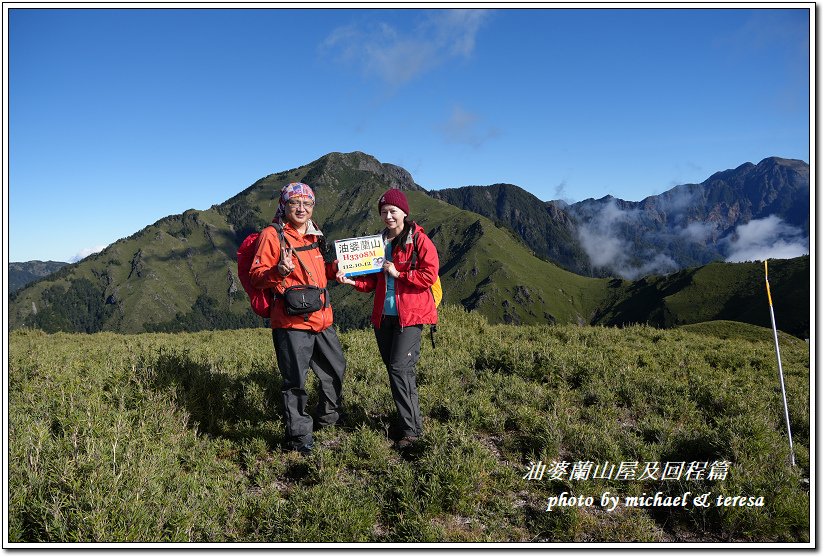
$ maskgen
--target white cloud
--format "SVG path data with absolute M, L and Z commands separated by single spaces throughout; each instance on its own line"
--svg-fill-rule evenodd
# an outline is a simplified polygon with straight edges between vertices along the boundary
M 690 208 L 695 205 L 698 199 L 698 191 L 686 186 L 679 186 L 659 196 L 660 202 L 665 210 L 669 213 L 677 215 L 683 213 Z
M 645 254 L 642 264 L 632 263 L 638 260 L 631 241 L 621 239 L 620 227 L 639 223 L 641 214 L 638 209 L 621 210 L 615 199 L 611 199 L 588 223 L 578 228 L 578 237 L 582 247 L 589 257 L 592 265 L 606 269 L 620 277 L 631 280 L 650 274 L 665 274 L 677 270 L 678 266 L 672 258 L 665 254 Z
M 579 230 L 579 237 L 582 246 L 588 255 L 593 266 L 598 267 L 614 268 L 626 263 L 626 254 L 628 247 L 614 234 L 607 232 L 606 233 L 594 227 L 581 227 Z
M 653 274 L 665 274 L 673 272 L 677 270 L 678 266 L 674 259 L 664 253 L 660 253 L 649 259 L 641 266 L 629 269 L 630 277 L 624 278 L 637 278 Z
M 89 248 L 85 248 L 81 250 L 75 255 L 69 259 L 69 263 L 75 263 L 93 254 L 97 253 L 101 251 L 107 247 L 107 245 L 100 245 L 93 247 Z
M 438 35 L 438 43 L 448 45 L 450 54 L 458 56 L 469 57 L 474 50 L 476 36 L 488 14 L 489 10 L 477 9 L 455 9 L 453 10 L 438 10 L 430 13 L 430 24 Z
M 779 217 L 774 214 L 763 219 L 756 219 L 737 227 L 735 232 L 726 242 L 728 246 L 727 262 L 760 261 L 771 258 L 782 259 L 797 257 L 809 253 L 809 240 L 805 235 L 803 231 L 786 223 Z
M 620 210 L 615 199 L 611 199 L 587 224 L 578 228 L 579 239 L 593 266 L 616 270 L 627 265 L 627 254 L 630 248 L 619 237 L 616 233 L 615 227 L 626 220 L 631 215 Z
M 455 106 L 449 119 L 439 127 L 447 142 L 465 144 L 475 147 L 479 147 L 488 140 L 499 136 L 500 132 L 496 128 L 483 125 L 478 115 L 467 111 L 459 106 Z
M 685 227 L 679 231 L 680 235 L 695 243 L 704 244 L 711 238 L 716 229 L 715 223 L 709 222 L 700 222 L 696 221 L 690 223 Z
M 555 187 L 553 197 L 554 200 L 562 200 L 567 201 L 567 193 L 566 189 L 567 183 L 566 179 L 564 179 Z
M 603 268 L 620 277 L 631 280 L 650 274 L 664 274 L 676 271 L 678 266 L 674 259 L 665 253 L 650 252 L 639 254 L 630 240 L 624 240 L 626 230 L 634 226 L 641 226 L 642 212 L 637 209 L 622 210 L 615 199 L 611 199 L 578 228 L 578 238 L 592 265 L 597 268 Z M 757 219 L 738 226 L 733 234 L 719 241 L 728 262 L 758 261 L 771 258 L 784 259 L 796 257 L 809 253 L 809 239 L 803 230 L 786 223 L 777 216 L 773 215 L 762 219 Z M 715 223 L 692 222 L 674 232 L 681 237 L 700 244 L 706 244 L 717 232 Z M 689 207 L 686 190 L 662 202 L 683 211 Z M 650 231 L 643 237 L 653 244 L 662 245 L 661 241 L 656 242 Z M 667 240 L 666 233 L 657 240 Z
M 435 10 L 430 12 L 424 21 L 408 32 L 403 32 L 386 23 L 380 22 L 371 30 L 352 25 L 337 28 L 319 45 L 322 52 L 329 52 L 346 62 L 359 66 L 366 75 L 376 76 L 391 86 L 397 87 L 427 72 L 448 60 L 459 57 L 468 58 L 474 50 L 477 35 L 489 12 L 485 10 Z

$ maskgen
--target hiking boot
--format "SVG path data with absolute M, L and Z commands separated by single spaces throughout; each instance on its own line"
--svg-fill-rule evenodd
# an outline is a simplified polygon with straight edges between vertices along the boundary
M 303 456 L 308 456 L 311 454 L 314 447 L 314 442 L 309 443 L 305 444 L 295 447 L 293 449 Z
M 395 449 L 402 451 L 408 449 L 418 440 L 418 436 L 404 436 L 404 437 L 395 442 Z
M 304 456 L 310 455 L 314 447 L 314 440 L 310 437 L 307 439 L 293 439 L 285 443 L 285 449 L 289 451 L 295 451 L 299 453 Z
M 335 422 L 330 423 L 322 421 L 317 418 L 314 420 L 313 427 L 314 431 L 335 427 L 344 428 L 346 424 L 345 414 L 339 413 L 337 418 Z

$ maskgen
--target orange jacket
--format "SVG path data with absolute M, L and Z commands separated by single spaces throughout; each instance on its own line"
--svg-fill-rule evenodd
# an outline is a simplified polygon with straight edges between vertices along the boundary
M 307 284 L 327 288 L 327 279 L 334 279 L 337 267 L 336 262 L 326 264 L 319 248 L 291 253 L 295 268 L 288 276 L 282 277 L 276 267 L 280 260 L 280 240 L 277 231 L 268 225 L 261 233 L 257 243 L 256 253 L 249 273 L 253 287 L 260 289 L 274 289 L 275 295 L 270 316 L 270 323 L 272 328 L 311 330 L 315 332 L 321 332 L 333 324 L 333 313 L 330 305 L 308 315 L 308 321 L 301 315 L 288 315 L 285 310 L 282 295 L 286 288 L 300 284 Z M 283 232 L 287 242 L 293 248 L 308 246 L 324 235 L 310 220 L 306 234 L 302 235 L 288 222 L 284 223 Z M 306 266 L 312 276 L 307 276 Z M 299 264 L 298 259 L 304 264 Z

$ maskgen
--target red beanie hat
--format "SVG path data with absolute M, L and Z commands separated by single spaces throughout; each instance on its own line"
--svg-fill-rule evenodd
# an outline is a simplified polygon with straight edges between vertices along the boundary
M 406 215 L 410 215 L 409 206 L 406 197 L 402 191 L 393 188 L 386 191 L 380 198 L 378 204 L 379 213 L 384 205 L 394 205 L 403 211 Z

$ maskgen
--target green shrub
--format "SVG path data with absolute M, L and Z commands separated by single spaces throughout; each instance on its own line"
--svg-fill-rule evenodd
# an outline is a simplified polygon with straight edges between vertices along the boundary
M 170 334 L 51 334 L 25 329 L 10 333 L 8 388 L 9 542 L 45 542 L 548 542 L 713 541 L 810 542 L 810 434 L 809 347 L 805 342 L 787 342 L 782 353 L 797 466 L 791 468 L 771 337 L 759 342 L 747 330 L 738 335 L 727 322 L 723 339 L 710 334 L 716 327 L 661 331 L 645 326 L 623 328 L 491 325 L 478 316 L 447 306 L 442 309 L 438 348 L 425 343 L 417 372 L 425 435 L 405 456 L 394 450 L 387 434 L 396 412 L 371 330 L 350 331 L 341 335 L 348 363 L 344 385 L 347 425 L 316 432 L 316 450 L 306 459 L 282 448 L 280 384 L 270 333 L 267 329 Z M 532 464 L 619 462 L 729 461 L 729 475 L 725 479 L 623 480 L 612 478 L 523 478 Z M 648 493 L 764 496 L 764 507 L 620 508 L 611 513 L 595 506 L 546 512 L 547 499 L 564 491 L 598 498 L 605 490 L 623 497 Z M 310 378 L 311 404 L 317 382 Z

